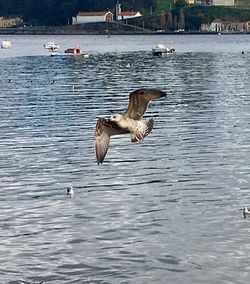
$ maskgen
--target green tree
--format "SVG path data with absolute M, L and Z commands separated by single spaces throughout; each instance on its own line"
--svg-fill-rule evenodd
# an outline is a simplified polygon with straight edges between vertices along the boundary
M 183 10 L 184 9 L 180 9 L 179 18 L 179 24 L 178 25 L 179 29 L 185 29 L 185 16 Z
M 165 15 L 167 16 L 166 25 L 166 29 L 168 30 L 172 30 L 173 28 L 173 21 L 172 14 L 173 13 L 169 12 Z
M 188 5 L 186 1 L 184 0 L 177 0 L 175 4 L 175 7 L 178 8 L 182 8 L 187 6 Z
M 175 14 L 173 17 L 173 29 L 175 30 L 179 29 L 178 28 L 177 16 Z
M 174 6 L 174 0 L 157 0 L 157 11 L 159 12 L 170 11 Z

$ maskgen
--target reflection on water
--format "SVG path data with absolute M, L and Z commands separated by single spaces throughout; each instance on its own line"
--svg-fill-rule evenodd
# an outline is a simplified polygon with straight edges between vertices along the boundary
M 239 211 L 250 199 L 249 143 L 250 139 L 249 90 L 249 56 L 236 53 L 177 53 L 164 58 L 153 58 L 150 53 L 132 52 L 123 53 L 115 52 L 94 55 L 87 60 L 52 58 L 46 56 L 20 57 L 2 60 L 0 92 L 0 110 L 1 226 L 1 283 L 138 283 L 174 283 L 212 283 L 246 283 L 249 279 L 249 225 Z M 153 102 L 146 115 L 155 117 L 155 129 L 141 144 L 129 144 L 129 137 L 113 138 L 104 165 L 97 166 L 94 159 L 93 134 L 97 117 L 124 110 L 127 106 L 129 92 L 141 87 L 159 88 L 169 93 L 167 99 Z M 73 185 L 76 193 L 73 199 L 68 198 L 66 191 L 68 185 Z

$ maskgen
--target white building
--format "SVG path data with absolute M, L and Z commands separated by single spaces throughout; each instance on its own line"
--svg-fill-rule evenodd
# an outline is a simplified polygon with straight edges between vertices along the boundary
M 72 17 L 72 24 L 74 25 L 78 24 L 94 22 L 98 22 L 113 21 L 113 13 L 109 11 L 104 11 L 102 12 L 78 12 L 76 16 L 74 17 Z
M 213 0 L 213 5 L 216 6 L 234 6 L 235 4 L 235 0 Z
M 235 0 L 195 0 L 195 4 L 205 6 L 234 6 L 235 4 Z
M 223 23 L 222 22 L 220 19 L 217 19 L 211 23 L 210 26 L 210 31 L 217 32 L 221 32 L 222 30 Z
M 143 15 L 138 11 L 119 11 L 118 16 L 118 20 L 123 20 L 131 18 L 139 17 Z

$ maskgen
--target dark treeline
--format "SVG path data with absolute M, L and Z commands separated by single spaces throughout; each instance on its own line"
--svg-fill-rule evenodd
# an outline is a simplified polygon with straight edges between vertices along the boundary
M 26 24 L 37 25 L 63 25 L 68 24 L 73 16 L 79 11 L 98 11 L 111 10 L 113 13 L 115 10 L 115 6 L 118 0 L 0 0 L 0 16 L 18 16 L 22 18 Z M 122 10 L 138 10 L 142 12 L 146 12 L 155 9 L 157 0 L 121 0 Z

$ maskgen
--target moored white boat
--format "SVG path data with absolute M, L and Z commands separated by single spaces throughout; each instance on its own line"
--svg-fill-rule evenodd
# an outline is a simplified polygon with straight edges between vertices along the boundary
M 1 44 L 1 48 L 4 49 L 8 49 L 12 47 L 10 46 L 12 46 L 10 41 L 8 40 L 3 40 Z
M 60 46 L 53 42 L 49 42 L 45 44 L 44 43 L 44 48 L 49 50 L 50 51 L 58 51 L 59 47 Z
M 169 48 L 162 44 L 158 44 L 157 46 L 156 44 L 156 47 L 152 49 L 152 54 L 158 56 L 168 53 L 174 53 L 175 51 L 176 50 L 172 47 Z

